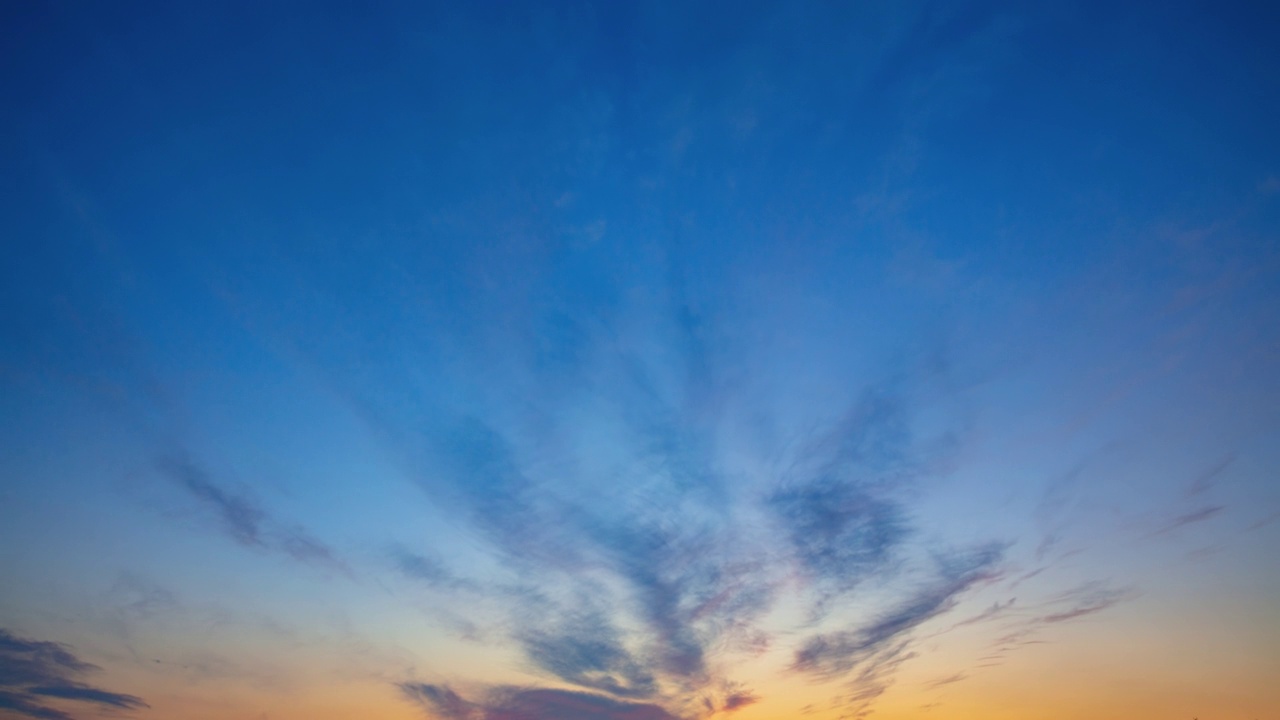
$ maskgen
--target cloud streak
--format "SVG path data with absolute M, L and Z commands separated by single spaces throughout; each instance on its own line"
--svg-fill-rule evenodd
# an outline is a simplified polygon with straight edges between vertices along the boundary
M 1187 489 L 1188 497 L 1200 495 L 1210 490 L 1220 482 L 1224 473 L 1233 465 L 1237 458 L 1235 454 L 1230 454 L 1195 477 Z
M 657 689 L 655 677 L 621 644 L 620 634 L 600 612 L 592 612 L 584 616 L 562 618 L 560 626 L 549 632 L 529 630 L 520 632 L 520 642 L 528 658 L 538 667 L 571 684 L 608 693 L 622 698 L 645 698 L 654 695 Z
M 234 540 L 244 546 L 255 547 L 265 547 L 262 529 L 265 514 L 245 498 L 235 494 L 215 484 L 208 474 L 189 460 L 174 458 L 162 458 L 158 464 L 161 471 L 208 508 L 215 516 L 227 534 Z
M 1049 642 L 1035 637 L 1049 627 L 1101 613 L 1121 603 L 1137 597 L 1138 591 L 1131 587 L 1114 588 L 1097 581 L 1087 583 L 1057 595 L 1031 609 L 1035 613 L 1006 628 L 1007 632 L 991 643 L 992 652 L 979 660 L 998 664 L 1003 661 L 1009 652 L 1018 647 Z
M 162 456 L 157 462 L 158 470 L 200 503 L 215 518 L 227 537 L 244 547 L 278 553 L 301 563 L 322 566 L 345 571 L 345 566 L 330 547 L 313 537 L 302 528 L 285 524 L 269 515 L 245 494 L 236 492 L 217 482 L 204 468 L 184 456 Z
M 394 546 L 389 553 L 390 560 L 397 571 L 403 576 L 416 582 L 437 590 L 458 590 L 477 591 L 481 588 L 474 582 L 458 576 L 440 560 L 433 556 L 413 552 L 401 546 Z
M 68 646 L 59 643 L 32 640 L 15 635 L 7 630 L 0 628 L 0 709 L 8 710 L 18 715 L 47 720 L 74 720 L 74 715 L 47 704 L 49 700 L 67 700 L 97 710 L 135 710 L 149 707 L 142 699 L 136 696 L 104 690 L 83 682 L 82 678 L 100 668 L 77 657 Z
M 480 701 L 468 701 L 446 686 L 408 682 L 398 685 L 404 696 L 433 715 L 444 720 L 683 720 L 655 704 L 619 701 L 602 695 L 572 691 L 547 689 L 493 688 Z
M 979 583 L 998 577 L 997 568 L 1004 556 L 1004 545 L 990 545 L 962 555 L 941 558 L 939 576 L 926 588 L 908 598 L 872 622 L 852 630 L 814 635 L 804 641 L 794 655 L 793 669 L 825 680 L 841 676 L 886 650 L 899 644 L 920 625 L 952 609 L 961 595 Z
M 964 673 L 956 673 L 956 674 L 931 681 L 924 686 L 930 689 L 934 689 L 959 682 L 960 682 L 968 678 L 968 675 Z
M 961 621 L 952 626 L 951 629 L 972 625 L 989 621 L 1005 614 L 1012 608 L 1016 601 L 1016 598 L 1011 598 L 1003 603 L 995 602 L 982 612 Z M 1025 575 L 1020 579 L 1026 578 Z
M 1177 517 L 1158 530 L 1151 534 L 1155 536 L 1169 534 L 1185 526 L 1206 521 L 1215 517 L 1225 510 L 1225 506 L 1215 505 L 1204 507 Z
M 1128 589 L 1091 588 L 1086 591 L 1078 594 L 1072 607 L 1068 609 L 1043 615 L 1036 620 L 1040 623 L 1051 624 L 1064 622 L 1104 611 L 1125 600 L 1133 597 L 1133 591 Z

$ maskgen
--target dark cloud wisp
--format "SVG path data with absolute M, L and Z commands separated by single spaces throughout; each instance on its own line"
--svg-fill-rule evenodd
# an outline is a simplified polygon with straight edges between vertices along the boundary
M 68 700 L 99 710 L 133 710 L 149 707 L 142 699 L 132 695 L 107 691 L 85 683 L 81 678 L 99 669 L 93 665 L 81 660 L 66 646 L 58 643 L 25 639 L 0 628 L 0 710 L 9 710 L 17 715 L 50 720 L 72 720 L 75 716 L 48 704 L 49 700 Z
M 797 670 L 820 678 L 831 678 L 841 676 L 885 650 L 898 644 L 920 625 L 954 607 L 960 595 L 980 582 L 995 577 L 996 567 L 1004 557 L 1004 545 L 991 545 L 960 556 L 941 559 L 939 577 L 925 589 L 913 595 L 869 624 L 851 630 L 815 635 L 806 640 L 796 652 L 793 667 Z
M 215 516 L 225 533 L 234 541 L 246 547 L 276 552 L 301 563 L 326 566 L 337 569 L 346 569 L 331 548 L 299 527 L 283 523 L 272 517 L 243 493 L 238 493 L 216 481 L 203 467 L 186 457 L 163 456 L 156 463 L 161 473 L 185 490 Z
M 494 688 L 479 701 L 468 701 L 446 686 L 418 683 L 403 683 L 398 686 L 406 698 L 421 706 L 430 713 L 445 720 L 681 720 L 656 704 L 623 701 L 592 693 L 550 689 Z
M 655 677 L 623 646 L 618 632 L 601 613 L 592 613 L 582 616 L 565 618 L 560 626 L 549 632 L 533 630 L 524 632 L 519 639 L 528 658 L 540 668 L 567 682 L 586 688 L 602 691 L 622 698 L 645 698 L 653 695 L 657 690 Z

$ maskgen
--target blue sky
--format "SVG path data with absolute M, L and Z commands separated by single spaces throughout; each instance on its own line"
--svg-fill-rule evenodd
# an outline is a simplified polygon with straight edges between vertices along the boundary
M 820 3 L 274 4 L 36 4 L 4 9 L 0 309 L 0 716 L 506 719 L 880 717 L 1261 717 L 1278 708 L 1280 574 L 1273 568 L 1280 514 L 1280 282 L 1280 86 L 1273 11 L 1259 3 L 1064 4 Z

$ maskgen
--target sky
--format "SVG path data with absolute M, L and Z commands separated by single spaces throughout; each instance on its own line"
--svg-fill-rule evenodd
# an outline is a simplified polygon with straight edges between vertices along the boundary
M 1266 2 L 268 2 L 97 3 L 36 0 L 0 9 L 0 719 L 415 720 L 1260 719 L 1280 715 L 1280 193 L 1280 11 Z

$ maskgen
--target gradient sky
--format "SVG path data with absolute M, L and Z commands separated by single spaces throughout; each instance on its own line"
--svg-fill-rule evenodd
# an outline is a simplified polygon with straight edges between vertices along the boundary
M 1280 717 L 1280 17 L 1274 3 L 901 2 L 225 3 L 7 2 L 0 23 L 0 718 L 184 720 L 777 720 L 793 718 L 1249 720 Z

